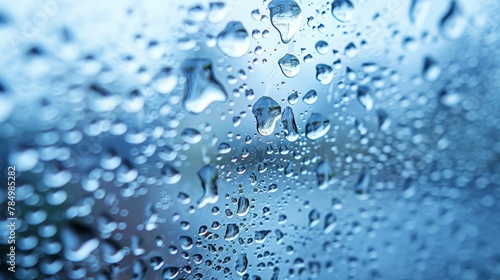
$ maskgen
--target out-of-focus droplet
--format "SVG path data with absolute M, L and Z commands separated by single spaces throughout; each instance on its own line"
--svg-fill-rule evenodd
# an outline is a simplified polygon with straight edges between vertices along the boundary
M 412 2 L 410 6 L 409 15 L 410 20 L 414 25 L 418 26 L 422 26 L 426 19 L 431 7 L 432 7 L 432 2 L 429 0 L 412 0 Z
M 187 79 L 183 101 L 185 109 L 191 113 L 198 114 L 204 111 L 212 102 L 226 102 L 228 96 L 223 86 L 215 79 L 212 68 L 212 63 L 207 59 L 188 59 L 183 62 L 181 67 L 183 73 Z
M 178 78 L 174 71 L 171 67 L 165 67 L 160 70 L 153 78 L 151 84 L 153 88 L 153 89 L 162 94 L 168 94 L 172 92 L 176 87 L 178 82 Z
M 165 164 L 161 171 L 163 182 L 165 182 L 167 184 L 175 184 L 179 182 L 182 177 L 181 173 L 178 170 L 171 166 L 167 164 Z
M 448 10 L 441 20 L 439 24 L 439 28 L 441 33 L 443 37 L 450 40 L 454 40 L 460 38 L 464 31 L 467 26 L 467 22 L 465 17 L 459 5 L 457 0 L 452 0 L 450 6 Z
M 460 93 L 454 90 L 449 90 L 443 89 L 439 94 L 439 100 L 442 105 L 449 108 L 454 107 L 460 103 L 462 101 L 463 97 Z
M 197 173 L 200 180 L 201 180 L 202 188 L 204 192 L 202 197 L 198 201 L 198 207 L 201 208 L 210 203 L 211 204 L 216 203 L 218 199 L 218 188 L 216 182 L 218 177 L 218 173 L 216 168 L 210 165 L 205 165 Z
M 298 129 L 296 124 L 295 119 L 292 108 L 288 106 L 284 109 L 282 117 L 283 129 L 285 134 L 285 138 L 289 141 L 292 142 L 296 141 L 299 137 Z
M 202 135 L 198 130 L 191 128 L 185 128 L 181 133 L 181 137 L 186 143 L 191 144 L 195 144 L 199 143 L 202 139 Z
M 423 77 L 428 81 L 432 82 L 437 80 L 441 73 L 441 69 L 437 63 L 433 58 L 429 57 L 425 57 L 424 60 L 424 64 L 422 72 Z
M 354 7 L 353 3 L 349 0 L 333 0 L 331 8 L 332 15 L 338 20 L 341 22 L 347 22 L 351 20 L 354 15 Z
M 327 134 L 330 128 L 330 123 L 329 119 L 324 117 L 322 114 L 318 113 L 312 113 L 306 124 L 306 136 L 311 140 L 316 140 L 322 137 Z
M 332 67 L 325 64 L 320 64 L 316 65 L 316 78 L 321 84 L 325 85 L 330 84 L 330 83 L 333 79 L 334 74 L 333 71 Z
M 317 178 L 318 184 L 318 188 L 322 190 L 327 188 L 329 185 L 330 180 L 334 177 L 333 171 L 331 166 L 326 159 L 317 164 L 315 171 Z
M 229 9 L 227 5 L 223 2 L 213 2 L 209 4 L 209 10 L 207 18 L 210 23 L 218 23 L 224 20 L 226 17 L 228 13 Z
M 351 59 L 357 56 L 358 52 L 358 50 L 355 44 L 351 42 L 345 47 L 344 52 L 345 56 Z
M 296 1 L 290 0 L 274 0 L 269 3 L 268 7 L 270 11 L 271 22 L 273 26 L 277 29 L 280 34 L 282 42 L 287 44 L 300 27 L 302 19 L 302 12 L 299 6 Z
M 233 21 L 228 23 L 223 31 L 218 35 L 217 40 L 217 45 L 220 50 L 225 54 L 230 57 L 236 58 L 245 55 L 248 50 L 250 46 L 250 37 L 247 31 L 244 27 L 241 22 L 237 21 Z
M 373 107 L 374 103 L 374 101 L 370 93 L 370 91 L 368 87 L 364 86 L 360 86 L 357 91 L 357 96 L 358 100 L 363 107 L 364 107 L 366 111 L 371 111 Z
M 299 73 L 300 69 L 300 63 L 298 59 L 294 55 L 290 54 L 287 54 L 280 59 L 279 58 L 278 64 L 282 72 L 286 77 L 291 78 L 295 76 Z
M 260 134 L 264 136 L 268 136 L 272 134 L 275 128 L 276 123 L 281 116 L 281 106 L 275 101 L 271 97 L 264 96 L 259 98 L 253 106 L 252 111 L 256 119 L 257 125 L 257 130 Z
M 99 240 L 95 238 L 90 229 L 85 226 L 75 223 L 71 222 L 66 226 L 62 228 L 61 234 L 61 238 L 63 245 L 64 251 L 64 255 L 66 259 L 72 262 L 79 262 L 83 261 L 88 258 L 93 251 L 99 246 Z
M 176 267 L 168 267 L 164 269 L 162 275 L 165 280 L 175 279 L 178 275 L 180 271 L 180 269 Z
M 371 180 L 371 175 L 369 171 L 364 169 L 361 173 L 359 178 L 355 186 L 354 190 L 360 199 L 364 200 L 368 198 L 368 196 Z
M 310 211 L 309 216 L 309 225 L 310 227 L 314 227 L 320 223 L 320 212 L 318 210 L 314 209 Z

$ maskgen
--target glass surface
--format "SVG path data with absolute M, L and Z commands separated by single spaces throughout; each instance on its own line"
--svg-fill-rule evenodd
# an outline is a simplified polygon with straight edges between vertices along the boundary
M 21 0 L 0 2 L 0 238 L 1 279 L 390 279 L 500 279 L 500 29 L 498 0 L 353 0 L 307 1 L 183 0 L 120 1 Z

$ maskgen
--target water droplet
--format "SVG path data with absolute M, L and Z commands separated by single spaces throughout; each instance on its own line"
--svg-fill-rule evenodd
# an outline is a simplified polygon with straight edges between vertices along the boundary
M 216 168 L 210 165 L 205 165 L 197 172 L 198 176 L 202 183 L 202 187 L 204 192 L 203 196 L 199 199 L 198 204 L 199 209 L 203 207 L 208 203 L 213 204 L 217 202 L 218 198 L 218 188 L 216 182 L 218 178 L 218 173 Z
M 443 106 L 451 108 L 459 104 L 462 100 L 463 96 L 458 92 L 454 90 L 447 90 L 443 89 L 439 94 L 439 98 L 440 102 Z
M 181 66 L 183 74 L 187 77 L 187 84 L 185 87 L 185 94 L 183 100 L 185 109 L 191 113 L 198 114 L 204 111 L 212 102 L 226 102 L 228 96 L 223 86 L 215 79 L 212 68 L 212 63 L 207 59 L 186 59 Z
M 238 256 L 236 263 L 235 269 L 238 274 L 238 275 L 242 276 L 246 273 L 248 265 L 248 261 L 247 256 L 245 253 L 239 253 Z
M 329 84 L 332 80 L 334 75 L 332 67 L 329 66 L 325 64 L 319 64 L 317 65 L 316 66 L 316 78 L 321 84 L 325 85 Z
M 285 76 L 290 78 L 295 76 L 299 73 L 300 69 L 300 63 L 298 59 L 294 55 L 290 54 L 287 54 L 280 59 L 279 58 L 278 64 L 282 72 Z
M 326 215 L 325 220 L 324 229 L 324 233 L 327 234 L 329 233 L 335 228 L 337 219 L 336 215 L 332 213 L 330 213 Z
M 238 200 L 237 213 L 238 216 L 246 216 L 248 212 L 250 207 L 250 203 L 248 198 L 242 197 L 241 196 Z
M 310 211 L 309 216 L 309 226 L 312 227 L 313 227 L 319 224 L 320 222 L 320 214 L 318 210 L 314 209 Z
M 328 118 L 323 117 L 323 115 L 319 113 L 312 113 L 306 124 L 306 136 L 311 140 L 316 140 L 322 137 L 327 134 L 330 128 L 330 122 Z
M 255 231 L 255 235 L 254 235 L 256 243 L 263 243 L 268 235 L 271 231 L 269 230 L 261 230 L 259 231 Z
M 285 134 L 285 139 L 291 142 L 292 142 L 296 141 L 299 137 L 298 130 L 295 120 L 292 108 L 288 106 L 284 109 L 283 113 L 282 118 L 283 129 Z
M 334 177 L 333 171 L 331 165 L 326 160 L 322 160 L 324 161 L 319 162 L 316 167 L 315 169 L 316 177 L 317 175 L 318 186 L 320 190 L 326 189 L 329 185 L 330 180 Z
M 178 275 L 180 271 L 180 269 L 176 267 L 168 267 L 164 269 L 162 275 L 164 279 L 175 279 Z
M 329 50 L 329 46 L 328 43 L 322 40 L 320 40 L 315 44 L 315 48 L 318 53 L 322 55 L 323 55 L 327 54 Z
M 181 138 L 187 143 L 190 144 L 196 144 L 200 142 L 202 138 L 202 134 L 197 130 L 192 128 L 187 128 L 183 130 L 181 134 Z
M 355 44 L 351 42 L 345 47 L 344 52 L 344 53 L 346 57 L 351 59 L 357 56 L 358 52 L 358 50 Z
M 213 2 L 209 4 L 209 10 L 207 18 L 210 23 L 218 23 L 224 20 L 226 17 L 228 13 L 229 9 L 225 3 L 221 2 Z
M 93 251 L 99 246 L 99 240 L 93 236 L 92 231 L 85 226 L 70 221 L 70 224 L 64 227 L 61 232 L 61 240 L 63 244 L 64 251 L 64 255 L 66 259 L 72 262 L 79 262 L 83 261 L 88 258 Z
M 355 193 L 358 194 L 360 199 L 364 200 L 368 198 L 368 196 L 370 185 L 370 181 L 371 175 L 369 171 L 364 169 L 361 173 L 359 178 L 354 189 Z
M 299 29 L 301 24 L 302 18 L 302 12 L 299 6 L 296 1 L 290 0 L 274 0 L 269 3 L 268 7 L 270 11 L 271 22 L 273 26 L 277 29 L 280 34 L 282 42 L 286 44 L 290 41 L 293 36 Z
M 154 77 L 151 83 L 152 86 L 154 90 L 160 93 L 164 94 L 168 94 L 172 92 L 176 87 L 178 82 L 178 78 L 176 74 L 174 72 L 172 68 L 168 67 L 164 68 L 162 68 Z
M 364 86 L 360 86 L 357 91 L 357 96 L 358 100 L 363 107 L 364 107 L 366 111 L 371 111 L 373 107 L 374 103 L 373 99 L 370 93 L 370 89 L 368 87 Z
M 391 124 L 391 121 L 388 116 L 387 112 L 381 109 L 378 109 L 377 112 L 377 116 L 379 128 L 382 131 L 387 131 L 389 128 Z
M 264 136 L 268 136 L 272 134 L 275 128 L 276 123 L 281 116 L 281 108 L 278 103 L 271 98 L 266 96 L 263 96 L 257 100 L 253 107 L 252 112 L 256 118 L 257 126 L 257 130 L 260 134 Z
M 28 171 L 35 167 L 39 160 L 39 153 L 34 149 L 26 149 L 24 150 L 19 151 L 15 152 L 12 152 L 9 157 L 9 161 L 11 165 L 16 166 L 16 171 L 23 172 Z
M 293 91 L 288 97 L 287 99 L 289 103 L 289 104 L 293 105 L 297 103 L 299 99 L 298 94 L 298 92 L 297 91 Z
M 250 37 L 247 31 L 244 27 L 241 22 L 237 21 L 230 21 L 226 26 L 224 30 L 218 35 L 217 40 L 217 45 L 220 50 L 225 54 L 230 57 L 236 58 L 245 55 L 248 50 L 250 46 Z
M 424 62 L 423 71 L 422 69 L 422 74 L 426 80 L 431 81 L 429 82 L 435 81 L 437 80 L 441 73 L 441 69 L 437 63 L 433 58 L 429 57 L 425 57 Z
M 236 224 L 232 223 L 231 223 L 226 226 L 226 231 L 224 237 L 224 239 L 228 241 L 233 240 L 237 238 L 239 234 L 239 228 Z
M 440 22 L 440 31 L 443 37 L 448 39 L 453 40 L 457 39 L 461 37 L 464 31 L 467 26 L 467 22 L 459 6 L 458 1 L 452 0 L 448 11 L 443 17 Z
M 410 21 L 417 26 L 422 26 L 425 21 L 428 14 L 432 6 L 432 2 L 429 0 L 412 0 L 409 13 Z
M 302 99 L 304 103 L 310 105 L 314 104 L 317 100 L 318 98 L 316 90 L 314 90 L 312 89 L 307 92 Z
M 163 182 L 167 184 L 175 184 L 179 182 L 182 176 L 180 172 L 176 169 L 173 167 L 167 164 L 165 164 L 161 171 L 162 177 Z
M 331 11 L 333 16 L 338 20 L 341 22 L 347 22 L 351 20 L 354 15 L 354 6 L 350 0 L 334 0 L 332 3 Z

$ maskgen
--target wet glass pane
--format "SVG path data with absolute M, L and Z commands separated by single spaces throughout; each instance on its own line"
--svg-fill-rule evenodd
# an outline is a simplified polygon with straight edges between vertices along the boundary
M 326 1 L 300 0 L 182 0 L 121 1 L 21 0 L 0 2 L 0 217 L 1 279 L 327 279 L 462 279 L 467 280 L 500 279 L 500 73 L 499 0 L 330 0 Z

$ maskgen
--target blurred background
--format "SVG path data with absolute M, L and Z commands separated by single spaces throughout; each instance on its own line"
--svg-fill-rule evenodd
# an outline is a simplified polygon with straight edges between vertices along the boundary
M 8 166 L 16 167 L 16 273 L 8 271 L 8 187 L 0 188 L 0 223 L 1 279 L 426 279 L 500 279 L 500 203 L 500 52 L 499 23 L 500 2 L 493 0 L 400 0 L 266 1 L 220 0 L 84 1 L 62 0 L 23 0 L 0 2 L 0 181 L 7 187 Z

